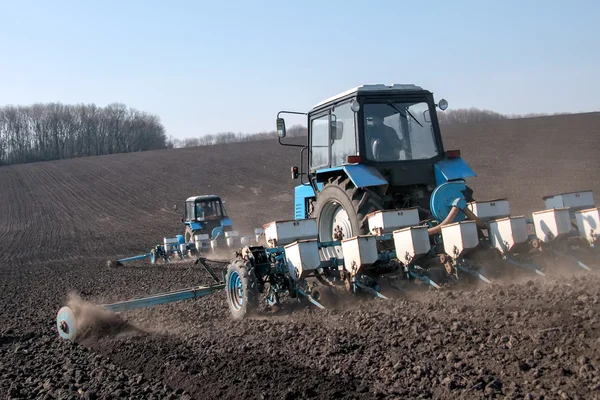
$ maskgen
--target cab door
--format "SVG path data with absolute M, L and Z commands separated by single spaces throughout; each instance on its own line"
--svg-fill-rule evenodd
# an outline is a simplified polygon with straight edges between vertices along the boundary
M 186 202 L 185 213 L 185 220 L 188 221 L 194 221 L 195 219 L 195 211 L 194 202 Z
M 321 169 L 328 168 L 330 165 L 330 129 L 330 119 L 329 110 L 311 117 L 309 124 L 309 168 L 311 172 Z

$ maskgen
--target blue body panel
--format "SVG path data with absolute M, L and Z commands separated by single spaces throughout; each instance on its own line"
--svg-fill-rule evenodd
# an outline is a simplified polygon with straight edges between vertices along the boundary
M 221 226 L 225 227 L 226 226 L 232 226 L 232 222 L 231 222 L 230 218 L 226 217 L 227 218 L 223 218 L 220 222 Z
M 350 179 L 356 187 L 367 187 L 372 186 L 387 185 L 388 183 L 385 179 L 375 167 L 359 164 L 354 165 L 348 165 L 323 169 L 316 171 L 317 179 L 321 174 L 337 171 L 343 171 Z
M 316 197 L 312 186 L 306 185 L 299 185 L 295 187 L 295 204 L 294 211 L 295 219 L 297 220 L 306 218 L 306 214 L 307 212 L 305 202 L 305 198 Z
M 224 237 L 224 227 L 232 227 L 232 221 L 228 216 L 220 220 L 220 226 L 213 228 L 210 234 L 211 239 L 215 239 L 217 236 L 221 238 Z M 202 223 L 195 221 L 186 221 L 185 224 L 186 226 L 190 226 L 193 231 L 200 231 L 204 229 Z M 209 232 L 204 232 L 207 233 Z
M 319 181 L 319 176 L 333 172 L 339 171 L 339 174 L 346 174 L 356 187 L 366 187 L 373 186 L 388 185 L 387 181 L 375 167 L 359 164 L 322 169 L 315 172 Z M 464 183 L 464 178 L 475 177 L 475 173 L 462 158 L 440 160 L 434 166 L 436 185 L 438 187 L 446 182 L 459 180 L 463 183 L 452 186 L 453 190 L 449 192 L 459 191 Z M 300 185 L 295 187 L 295 201 L 294 214 L 296 220 L 307 218 L 306 202 L 306 198 L 315 197 L 315 193 L 311 186 L 305 185 Z M 436 208 L 440 210 L 438 217 L 444 213 L 441 209 L 448 207 L 445 203 L 447 196 L 453 197 L 454 193 L 449 194 L 447 188 L 443 188 L 444 196 L 441 192 L 437 194 L 435 203 L 438 203 Z M 318 189 L 322 190 L 322 183 L 318 182 Z
M 451 159 L 442 160 L 435 164 L 435 171 L 436 185 L 440 185 L 446 182 L 459 179 L 463 179 L 476 176 L 475 172 L 474 172 L 462 158 L 457 158 Z
M 185 222 L 186 227 L 187 226 L 190 226 L 191 229 L 195 231 L 196 230 L 201 230 L 202 228 L 202 224 L 199 222 L 196 221 L 192 222 L 189 221 Z

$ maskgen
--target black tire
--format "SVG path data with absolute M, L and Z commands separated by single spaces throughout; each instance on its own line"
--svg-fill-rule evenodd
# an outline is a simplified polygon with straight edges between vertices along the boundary
M 383 202 L 381 197 L 372 190 L 367 188 L 359 188 L 355 187 L 349 178 L 335 177 L 337 178 L 330 178 L 328 182 L 324 184 L 323 190 L 319 194 L 315 203 L 314 211 L 319 229 L 319 241 L 328 241 L 333 240 L 332 232 L 321 229 L 321 224 L 322 218 L 326 218 L 327 209 L 334 202 L 338 203 L 346 212 L 351 225 L 351 231 L 346 238 L 369 233 L 367 215 L 372 212 L 383 209 Z
M 194 235 L 198 234 L 189 226 L 186 226 L 184 234 L 184 239 L 186 243 L 193 242 L 194 242 Z
M 226 296 L 229 309 L 234 319 L 242 319 L 246 317 L 251 316 L 257 313 L 259 305 L 259 295 L 258 286 L 252 264 L 250 261 L 237 260 L 229 264 L 226 276 Z
M 334 215 L 341 208 L 346 212 L 347 216 L 342 222 L 338 221 L 337 226 L 342 228 L 342 240 L 359 235 L 369 234 L 367 215 L 372 212 L 383 209 L 382 197 L 369 188 L 358 188 L 346 177 L 330 178 L 324 185 L 323 189 L 318 195 L 314 207 L 314 214 L 317 224 L 319 242 L 325 242 L 339 240 L 339 236 L 334 237 L 333 227 Z M 341 246 L 322 248 L 320 252 L 324 259 L 338 258 L 342 257 Z

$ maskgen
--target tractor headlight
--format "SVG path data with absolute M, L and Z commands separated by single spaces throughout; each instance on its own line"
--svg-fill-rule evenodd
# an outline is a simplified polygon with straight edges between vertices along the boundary
M 352 100 L 351 105 L 351 110 L 356 113 L 357 112 L 360 110 L 360 105 L 358 101 L 354 100 Z

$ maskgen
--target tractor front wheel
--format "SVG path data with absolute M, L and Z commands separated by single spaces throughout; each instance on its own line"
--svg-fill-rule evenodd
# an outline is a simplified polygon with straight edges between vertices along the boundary
M 237 260 L 229 264 L 226 276 L 226 290 L 227 302 L 231 313 L 234 319 L 242 319 L 253 314 L 257 311 L 259 303 L 259 296 L 258 287 L 252 264 L 253 263 L 241 260 Z

